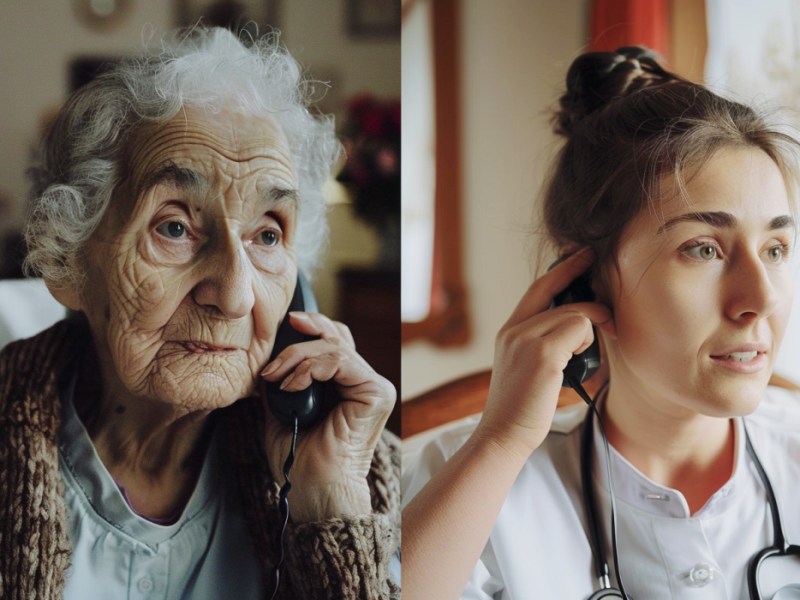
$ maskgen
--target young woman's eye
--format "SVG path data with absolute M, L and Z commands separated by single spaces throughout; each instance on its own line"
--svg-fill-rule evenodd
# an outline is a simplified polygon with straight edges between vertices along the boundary
M 766 257 L 769 262 L 776 264 L 781 263 L 788 258 L 789 250 L 788 246 L 785 244 L 778 244 L 771 247 L 766 250 Z
M 187 235 L 187 231 L 185 225 L 179 221 L 167 221 L 156 227 L 156 231 L 163 236 L 175 240 L 183 238 Z
M 268 229 L 263 231 L 259 234 L 260 242 L 265 246 L 269 247 L 273 247 L 277 245 L 280 241 L 281 237 L 279 231 L 272 229 Z
M 683 248 L 682 252 L 691 258 L 701 261 L 710 261 L 716 259 L 719 255 L 719 250 L 715 245 L 707 243 L 700 243 Z

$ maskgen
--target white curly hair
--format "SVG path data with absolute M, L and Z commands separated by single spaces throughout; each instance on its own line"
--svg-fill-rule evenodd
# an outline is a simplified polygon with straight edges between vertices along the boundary
M 327 240 L 326 210 L 322 189 L 342 151 L 335 134 L 332 118 L 312 115 L 308 109 L 313 86 L 303 75 L 301 67 L 280 43 L 277 31 L 244 42 L 227 29 L 196 27 L 187 34 L 177 34 L 140 57 L 122 62 L 76 91 L 66 102 L 44 140 L 39 164 L 29 169 L 32 181 L 32 199 L 26 232 L 28 251 L 24 266 L 29 274 L 39 275 L 56 287 L 83 285 L 84 276 L 79 253 L 103 217 L 122 174 L 125 147 L 132 134 L 145 123 L 167 122 L 185 107 L 201 107 L 213 113 L 229 106 L 253 115 L 270 114 L 280 123 L 288 140 L 298 183 L 300 206 L 296 250 L 300 270 L 310 275 Z

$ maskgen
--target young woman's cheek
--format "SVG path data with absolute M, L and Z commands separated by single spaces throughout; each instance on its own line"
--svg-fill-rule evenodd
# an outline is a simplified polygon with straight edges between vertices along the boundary
M 776 343 L 776 347 L 780 347 L 781 343 L 787 334 L 787 327 L 791 316 L 795 293 L 794 279 L 797 269 L 794 265 L 780 270 L 779 274 L 773 279 L 779 301 L 771 317 L 773 334 Z

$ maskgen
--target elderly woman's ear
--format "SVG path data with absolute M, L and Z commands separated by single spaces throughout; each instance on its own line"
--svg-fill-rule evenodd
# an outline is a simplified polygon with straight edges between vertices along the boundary
M 80 311 L 83 309 L 81 299 L 82 295 L 75 285 L 61 284 L 59 285 L 45 278 L 45 283 L 52 296 L 60 303 L 69 309 L 75 311 Z

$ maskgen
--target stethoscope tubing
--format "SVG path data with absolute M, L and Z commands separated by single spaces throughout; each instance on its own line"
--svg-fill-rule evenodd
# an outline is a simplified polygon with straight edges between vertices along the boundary
M 615 530 L 616 514 L 613 499 L 613 492 L 610 488 L 612 499 L 612 550 L 615 557 L 615 566 L 618 589 L 611 586 L 609 575 L 610 571 L 604 548 L 605 533 L 597 509 L 598 504 L 593 481 L 592 469 L 594 441 L 593 417 L 597 409 L 594 400 L 589 405 L 588 412 L 583 424 L 580 454 L 580 466 L 584 508 L 586 515 L 596 577 L 600 588 L 589 596 L 588 600 L 599 600 L 603 598 L 631 598 L 625 593 L 619 568 Z M 581 394 L 582 388 L 579 383 L 572 387 L 586 400 L 587 394 Z M 607 382 L 597 393 L 598 398 L 606 388 Z M 612 477 L 609 471 L 608 478 Z
M 620 573 L 615 531 L 612 532 L 612 550 L 614 554 L 618 589 L 612 587 L 610 583 L 610 571 L 603 542 L 606 538 L 598 513 L 597 502 L 592 473 L 594 439 L 593 418 L 596 411 L 595 400 L 591 400 L 583 425 L 580 452 L 580 467 L 584 509 L 586 513 L 590 545 L 592 550 L 595 573 L 600 589 L 591 594 L 587 600 L 598 600 L 602 598 L 630 598 L 624 591 Z M 755 554 L 749 562 L 747 577 L 750 600 L 762 600 L 758 585 L 758 575 L 762 564 L 768 557 L 792 554 L 800 554 L 800 547 L 787 544 L 783 528 L 777 501 L 772 484 L 751 442 L 744 418 L 743 426 L 746 450 L 758 473 L 765 490 L 772 518 L 773 532 L 773 545 L 765 548 Z M 609 480 L 609 490 L 612 496 L 611 512 L 612 528 L 615 530 L 616 513 L 613 500 L 613 489 Z M 585 401 L 588 397 L 580 384 L 572 385 Z M 598 399 L 606 387 L 606 383 L 597 394 Z

